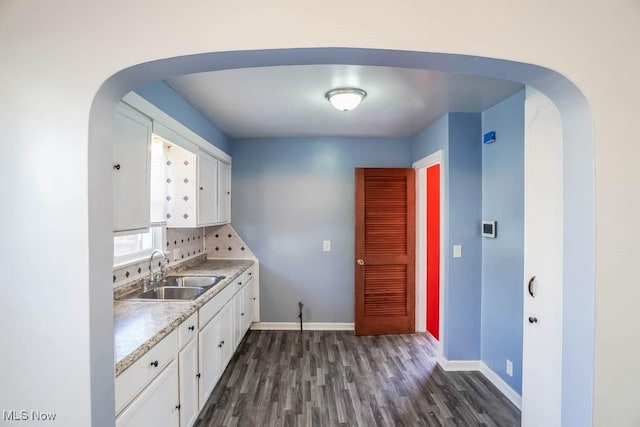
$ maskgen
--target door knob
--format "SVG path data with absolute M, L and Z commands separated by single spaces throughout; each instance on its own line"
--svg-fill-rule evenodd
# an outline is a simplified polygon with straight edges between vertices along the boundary
M 357 262 L 358 265 L 363 266 L 364 264 L 364 260 L 362 259 L 358 259 Z
M 533 324 L 538 322 L 538 319 L 535 317 L 529 317 L 528 319 L 529 323 Z

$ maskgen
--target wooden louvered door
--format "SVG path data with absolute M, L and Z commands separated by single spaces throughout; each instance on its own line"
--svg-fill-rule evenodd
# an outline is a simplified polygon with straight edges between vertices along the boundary
M 367 335 L 401 333 L 411 333 L 415 331 L 415 183 L 414 170 L 405 168 L 381 169 L 357 168 L 355 173 L 356 199 L 355 320 L 355 335 Z

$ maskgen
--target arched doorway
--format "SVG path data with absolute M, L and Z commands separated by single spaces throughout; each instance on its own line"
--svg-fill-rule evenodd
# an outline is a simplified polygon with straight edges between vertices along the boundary
M 540 90 L 555 102 L 563 117 L 564 175 L 572 177 L 564 182 L 564 201 L 565 211 L 564 246 L 565 256 L 563 268 L 565 281 L 563 300 L 563 311 L 572 317 L 578 316 L 585 321 L 581 325 L 565 322 L 563 329 L 564 340 L 571 340 L 571 346 L 564 345 L 563 359 L 565 368 L 562 377 L 563 389 L 573 390 L 571 397 L 563 396 L 563 405 L 575 405 L 574 409 L 590 413 L 593 376 L 593 305 L 594 283 L 593 272 L 585 271 L 582 265 L 593 265 L 593 195 L 584 183 L 593 182 L 593 170 L 589 161 L 591 144 L 590 113 L 583 96 L 572 83 L 553 71 L 532 65 L 491 59 L 455 55 L 367 49 L 326 48 L 320 49 L 293 49 L 213 53 L 167 59 L 138 65 L 122 71 L 105 82 L 95 99 L 92 109 L 89 145 L 90 234 L 91 248 L 99 248 L 90 253 L 92 282 L 99 283 L 109 279 L 110 260 L 99 255 L 107 253 L 110 246 L 110 200 L 101 199 L 101 194 L 110 194 L 110 173 L 100 161 L 110 150 L 109 136 L 111 115 L 118 99 L 127 92 L 140 84 L 181 74 L 241 67 L 251 67 L 272 65 L 334 63 L 360 65 L 378 65 L 430 69 L 447 72 L 469 73 L 515 80 Z M 105 301 L 93 297 L 90 309 L 94 313 L 103 313 Z M 112 320 L 98 315 L 94 320 L 104 326 Z M 109 333 L 103 333 L 104 341 Z

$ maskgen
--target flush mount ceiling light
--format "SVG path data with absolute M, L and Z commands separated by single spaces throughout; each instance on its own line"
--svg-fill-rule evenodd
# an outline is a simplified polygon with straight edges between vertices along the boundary
M 350 111 L 356 108 L 365 97 L 367 94 L 364 90 L 357 88 L 336 88 L 327 92 L 325 96 L 336 109 L 340 111 Z

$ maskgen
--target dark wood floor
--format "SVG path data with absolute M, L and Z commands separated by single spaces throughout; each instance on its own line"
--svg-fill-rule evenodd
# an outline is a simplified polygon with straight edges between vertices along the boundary
M 435 361 L 433 344 L 425 334 L 396 335 L 357 337 L 350 332 L 308 331 L 249 331 L 199 416 L 196 426 L 483 426 L 520 426 L 520 411 L 479 372 L 444 372 Z

